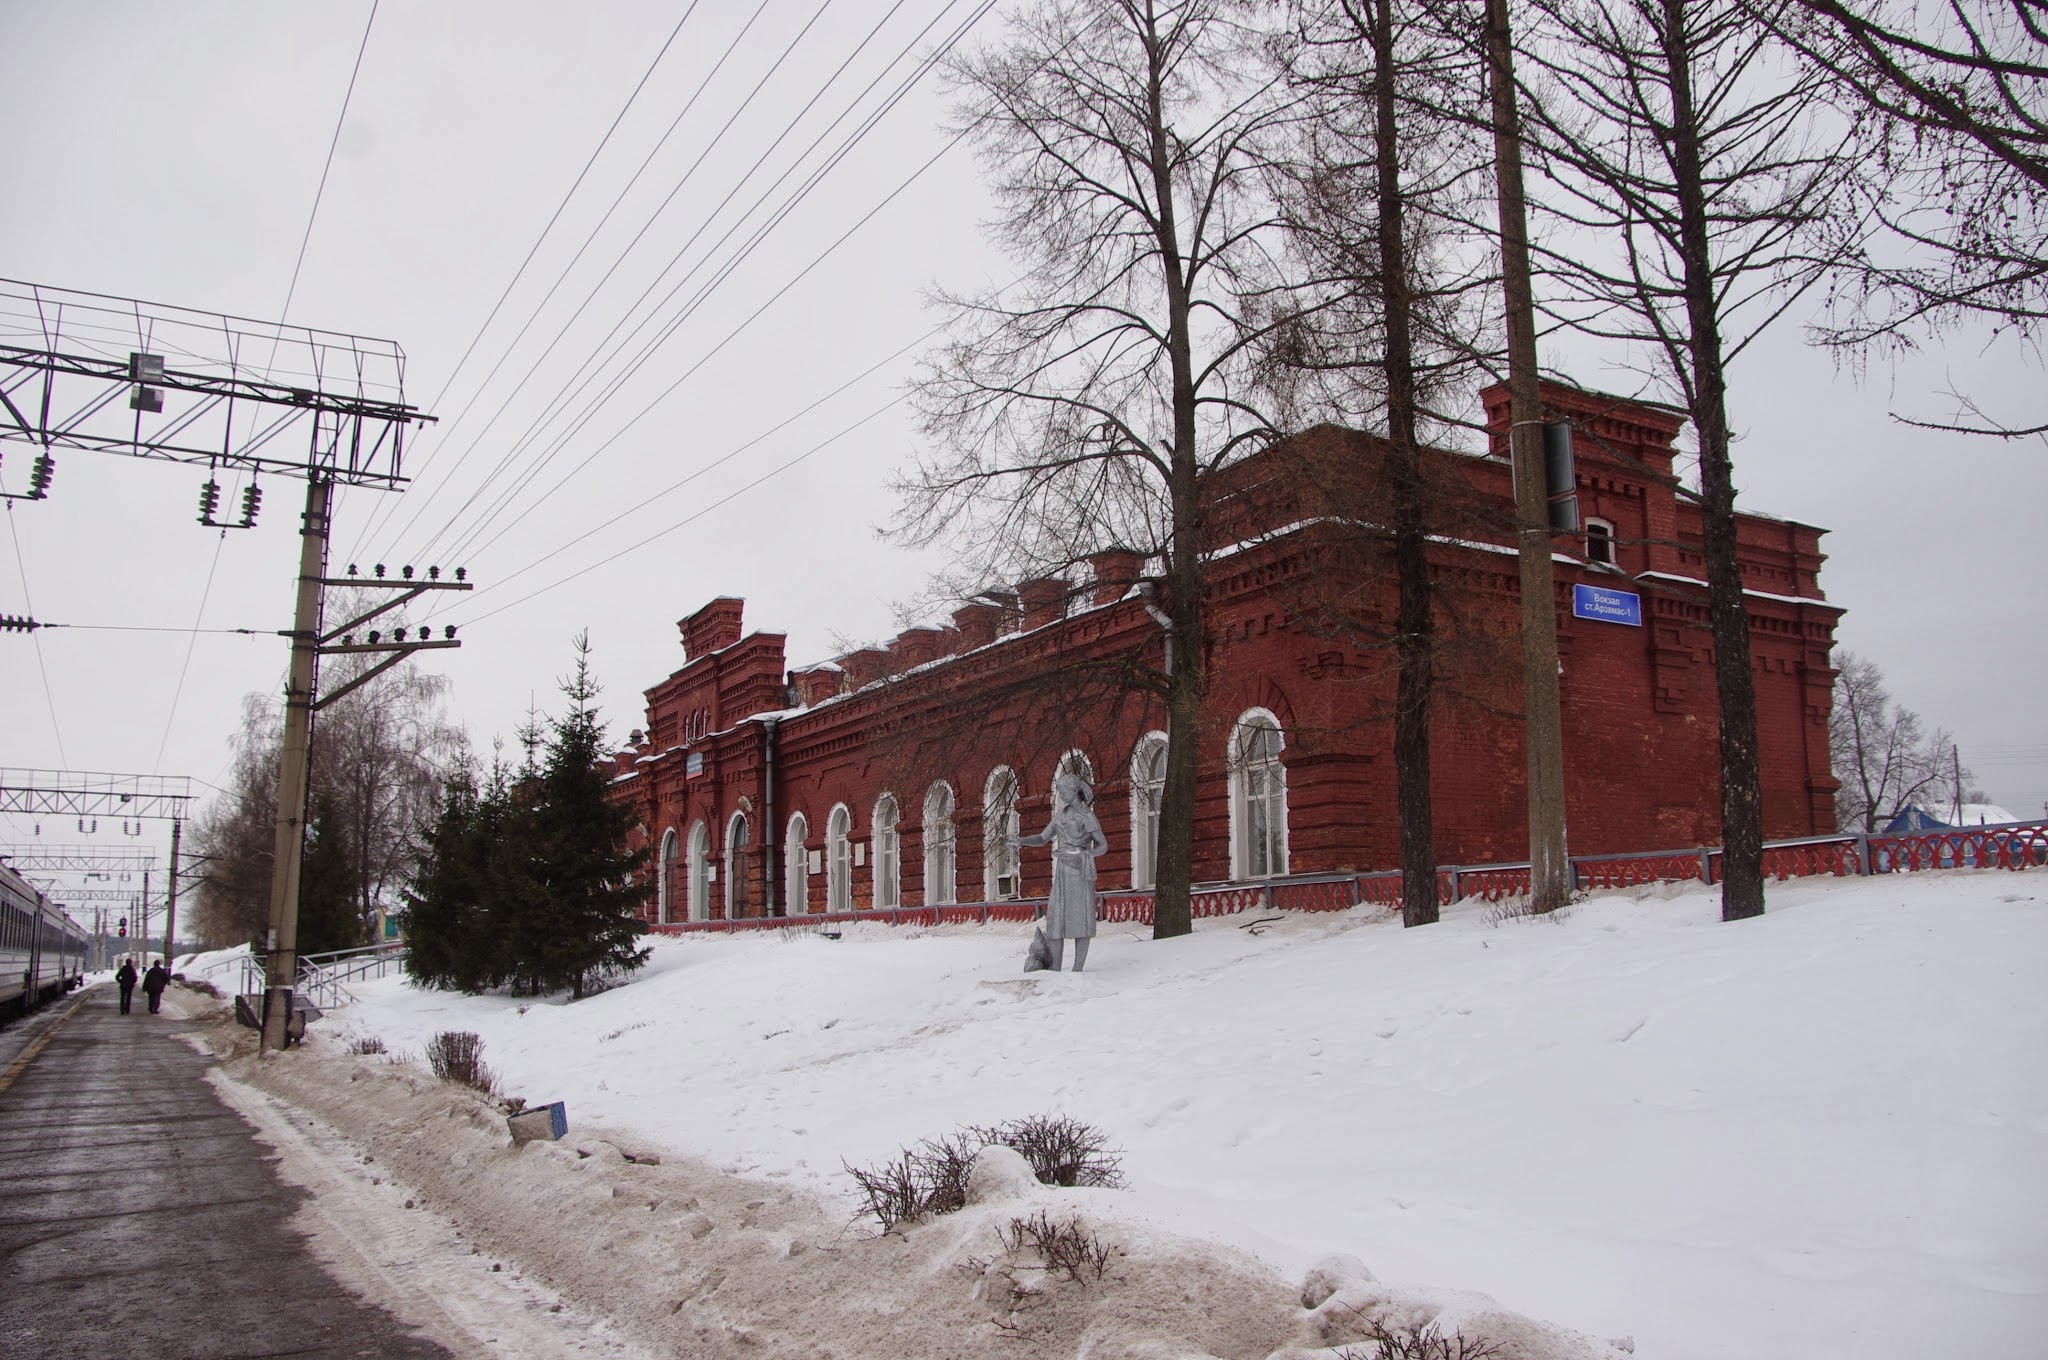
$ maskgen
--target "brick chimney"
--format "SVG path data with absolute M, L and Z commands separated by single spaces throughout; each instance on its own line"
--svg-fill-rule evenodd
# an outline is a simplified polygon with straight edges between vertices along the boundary
M 804 670 L 791 672 L 791 682 L 796 688 L 799 701 L 808 707 L 840 693 L 845 679 L 845 671 L 837 664 L 826 663 Z
M 687 662 L 737 643 L 742 636 L 743 599 L 734 597 L 718 597 L 677 624 L 681 631 Z
M 839 664 L 844 668 L 853 688 L 860 688 L 891 673 L 891 654 L 882 648 L 863 648 L 839 657 Z
M 1091 555 L 1088 560 L 1093 571 L 1094 581 L 1091 604 L 1097 607 L 1113 603 L 1123 597 L 1138 579 L 1144 564 L 1144 556 L 1127 548 L 1109 548 Z
M 1065 616 L 1070 583 L 1060 578 L 1034 578 L 1018 583 L 1018 593 L 1023 609 L 1023 628 L 1028 631 L 1057 621 Z
M 959 640 L 959 650 L 970 650 L 992 643 L 1002 631 L 1005 611 L 1001 605 L 988 600 L 978 600 L 954 611 L 952 618 Z
M 890 645 L 890 652 L 899 670 L 907 670 L 935 659 L 939 655 L 943 636 L 940 629 L 929 627 L 918 627 L 904 630 Z

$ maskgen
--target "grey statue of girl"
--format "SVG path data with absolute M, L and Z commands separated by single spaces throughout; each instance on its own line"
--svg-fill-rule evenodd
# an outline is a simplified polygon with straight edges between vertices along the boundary
M 1012 840 L 1015 847 L 1053 845 L 1052 885 L 1041 932 L 1045 953 L 1039 957 L 1040 940 L 1034 940 L 1032 956 L 1027 957 L 1026 971 L 1061 969 L 1066 939 L 1075 940 L 1074 972 L 1083 971 L 1090 942 L 1096 931 L 1095 858 L 1107 849 L 1106 837 L 1092 808 L 1093 790 L 1078 775 L 1060 775 L 1054 782 L 1055 807 L 1044 832 Z

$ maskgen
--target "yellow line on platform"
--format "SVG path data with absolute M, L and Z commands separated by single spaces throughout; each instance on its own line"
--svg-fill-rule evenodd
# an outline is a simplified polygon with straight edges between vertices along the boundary
M 33 1041 L 23 1053 L 0 1076 L 0 1094 L 4 1094 L 51 1040 L 59 1028 L 81 1009 L 86 999 L 82 995 L 70 1008 Z

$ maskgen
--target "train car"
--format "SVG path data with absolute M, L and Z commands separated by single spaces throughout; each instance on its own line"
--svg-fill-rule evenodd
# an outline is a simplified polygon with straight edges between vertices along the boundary
M 78 985 L 83 979 L 90 940 L 88 932 L 8 866 L 0 863 L 0 1023 L 15 1019 Z

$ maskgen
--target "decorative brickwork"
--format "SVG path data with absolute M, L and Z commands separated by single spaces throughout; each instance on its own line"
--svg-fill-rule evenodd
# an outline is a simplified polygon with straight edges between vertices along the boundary
M 1006 865 L 984 865 L 984 839 L 1002 834 L 983 801 L 1015 771 L 1022 828 L 1042 826 L 1055 768 L 1077 750 L 1090 768 L 1110 849 L 1097 864 L 1104 891 L 1130 886 L 1149 790 L 1131 779 L 1139 743 L 1164 727 L 1163 705 L 1142 686 L 1144 668 L 1161 664 L 1160 634 L 1138 590 L 1147 564 L 1115 548 L 1090 559 L 1091 580 L 1028 580 L 965 603 L 949 620 L 799 671 L 787 671 L 782 634 L 743 632 L 741 600 L 720 597 L 683 621 L 685 665 L 646 692 L 648 737 L 616 757 L 615 794 L 636 808 L 642 844 L 677 847 L 652 918 L 721 917 L 729 899 L 752 915 L 825 911 L 836 849 L 857 910 L 873 906 L 876 806 L 892 796 L 901 905 L 926 907 L 926 864 L 950 869 L 958 901 L 975 902 Z M 1235 465 L 1216 481 L 1207 656 L 1209 683 L 1194 861 L 1197 881 L 1222 881 L 1277 797 L 1266 775 L 1248 792 L 1229 755 L 1238 719 L 1259 710 L 1278 721 L 1284 828 L 1259 851 L 1294 874 L 1380 870 L 1396 865 L 1389 651 L 1372 633 L 1392 619 L 1393 581 L 1372 566 L 1372 527 L 1335 514 L 1333 484 L 1376 455 L 1371 437 L 1325 426 Z M 1574 422 L 1581 513 L 1613 525 L 1612 567 L 1588 562 L 1576 535 L 1555 540 L 1570 850 L 1580 856 L 1719 842 L 1715 704 L 1697 509 L 1674 490 L 1672 442 L 1683 422 L 1666 410 L 1546 383 L 1548 414 Z M 1495 456 L 1439 455 L 1432 463 L 1462 498 L 1430 550 L 1444 647 L 1433 737 L 1437 851 L 1446 864 L 1500 863 L 1525 855 L 1524 763 L 1514 636 L 1518 586 L 1512 550 L 1505 391 L 1485 392 Z M 1748 514 L 1739 533 L 1756 674 L 1767 836 L 1786 838 L 1834 831 L 1827 737 L 1835 608 L 1820 595 L 1820 529 Z M 1640 596 L 1641 627 L 1574 617 L 1573 587 L 1582 583 Z M 1043 893 L 1044 858 L 1026 857 L 1013 897 Z M 852 825 L 843 850 L 830 843 L 833 812 L 843 805 Z M 731 854 L 733 815 L 748 816 L 746 846 Z M 928 809 L 951 808 L 928 833 Z M 783 843 L 795 816 L 802 846 Z

